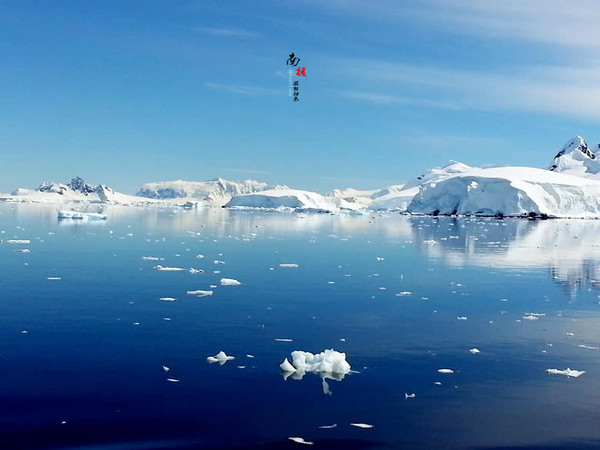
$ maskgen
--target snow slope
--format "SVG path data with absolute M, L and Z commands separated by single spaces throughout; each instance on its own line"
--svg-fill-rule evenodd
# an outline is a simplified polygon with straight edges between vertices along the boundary
M 359 206 L 366 208 L 372 204 L 373 200 L 392 193 L 401 191 L 404 185 L 393 185 L 382 189 L 366 190 L 359 190 L 351 188 L 341 189 L 336 189 L 327 194 L 328 197 L 340 198 L 350 203 L 353 203 Z
M 541 169 L 526 167 L 494 167 L 492 168 L 473 168 L 461 173 L 446 178 L 441 181 L 425 183 L 407 208 L 408 212 L 428 214 L 466 214 L 520 216 L 529 214 L 579 218 L 594 217 L 600 216 L 600 181 L 563 174 Z
M 360 209 L 359 205 L 352 204 L 342 199 L 333 197 L 326 197 L 320 194 L 314 192 L 292 189 L 280 189 L 276 190 L 269 190 L 258 193 L 235 196 L 224 206 L 229 207 L 261 208 L 278 209 L 292 209 L 309 211 L 326 212 L 344 210 L 353 210 Z
M 69 184 L 43 182 L 37 189 L 29 189 L 19 188 L 9 195 L 0 197 L 0 201 L 35 203 L 107 203 L 127 205 L 137 205 L 160 204 L 157 200 L 146 199 L 118 192 L 105 185 L 91 186 L 79 177 L 75 177 Z
M 385 195 L 379 197 L 374 200 L 370 206 L 370 209 L 379 210 L 392 210 L 405 211 L 415 196 L 419 193 L 420 187 L 426 183 L 433 183 L 438 182 L 456 174 L 462 173 L 470 169 L 468 165 L 458 162 L 453 161 L 443 167 L 430 169 L 421 175 L 409 181 L 398 191 L 392 191 Z
M 226 203 L 234 196 L 238 195 L 247 194 L 274 189 L 287 189 L 287 186 L 275 185 L 269 185 L 265 183 L 253 180 L 248 180 L 236 182 L 218 178 L 211 180 L 202 182 L 182 181 L 183 180 L 148 183 L 143 185 L 136 195 L 143 197 L 157 199 L 176 199 L 180 198 L 191 199 L 197 199 L 211 204 L 220 206 Z
M 575 136 L 566 143 L 554 158 L 553 162 L 549 168 L 549 170 L 560 173 L 576 176 L 588 178 L 600 179 L 600 151 L 599 146 L 596 146 L 596 152 L 589 148 L 587 144 L 583 138 L 579 136 Z

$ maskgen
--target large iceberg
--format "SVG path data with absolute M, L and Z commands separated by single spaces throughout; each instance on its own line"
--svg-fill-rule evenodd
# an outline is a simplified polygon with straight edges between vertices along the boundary
M 567 175 L 546 170 L 527 167 L 495 167 L 491 168 L 473 168 L 438 182 L 432 182 L 424 184 L 407 208 L 408 212 L 427 214 L 501 215 L 505 216 L 590 218 L 600 216 L 600 181 Z
M 269 190 L 258 193 L 235 196 L 224 207 L 262 208 L 275 209 L 290 209 L 320 212 L 329 212 L 343 210 L 352 210 L 361 209 L 360 205 L 352 204 L 340 198 L 330 197 L 326 197 L 320 194 L 308 191 L 292 189 L 283 189 L 279 190 Z

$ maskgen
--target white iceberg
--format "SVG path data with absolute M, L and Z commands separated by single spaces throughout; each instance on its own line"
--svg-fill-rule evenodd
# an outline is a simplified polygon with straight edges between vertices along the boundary
M 6 243 L 9 244 L 30 244 L 31 242 L 30 240 L 26 239 L 9 239 L 11 240 L 6 240 Z
M 584 374 L 586 372 L 584 371 L 579 371 L 568 368 L 563 370 L 555 369 L 548 369 L 547 368 L 546 373 L 551 374 L 564 375 L 564 376 L 576 378 Z
M 172 272 L 177 271 L 185 271 L 186 269 L 178 267 L 164 267 L 161 265 L 158 265 L 154 266 L 154 268 L 159 271 L 168 271 Z
M 84 212 L 67 210 L 58 210 L 58 219 L 86 220 L 106 220 L 107 216 L 103 214 L 99 213 Z
M 346 360 L 346 354 L 330 349 L 317 354 L 301 351 L 295 351 L 291 353 L 292 359 L 292 363 L 286 358 L 280 365 L 284 379 L 291 378 L 297 380 L 301 380 L 306 373 L 310 372 L 318 374 L 322 379 L 323 391 L 327 396 L 332 394 L 326 379 L 330 379 L 340 381 L 351 371 L 351 366 Z
M 448 374 L 452 374 L 455 372 L 451 369 L 446 368 L 445 368 L 438 369 L 437 373 Z
M 220 280 L 220 284 L 224 286 L 233 286 L 240 285 L 243 284 L 239 281 L 235 279 L 225 278 L 221 278 Z
M 283 263 L 278 265 L 280 266 L 278 267 L 285 268 L 298 268 L 299 266 L 298 264 L 292 263 Z
M 350 423 L 350 425 L 355 427 L 365 429 L 369 429 L 374 427 L 374 425 L 363 423 Z
M 269 190 L 258 193 L 235 196 L 224 206 L 229 208 L 236 207 L 270 209 L 288 209 L 317 212 L 330 212 L 344 210 L 356 210 L 362 208 L 360 205 L 350 203 L 340 198 L 332 197 L 326 197 L 315 192 L 293 189 L 279 189 L 277 190 Z
M 188 296 L 189 295 L 193 295 L 199 297 L 209 296 L 213 295 L 213 291 L 211 290 L 196 290 L 192 291 L 187 291 Z
M 288 437 L 288 439 L 296 443 L 307 445 L 314 445 L 314 442 L 307 441 L 305 440 L 301 437 Z
M 218 363 L 221 365 L 225 364 L 228 361 L 235 359 L 235 357 L 228 355 L 223 351 L 218 352 L 215 356 L 211 356 L 207 357 L 207 361 L 210 363 Z

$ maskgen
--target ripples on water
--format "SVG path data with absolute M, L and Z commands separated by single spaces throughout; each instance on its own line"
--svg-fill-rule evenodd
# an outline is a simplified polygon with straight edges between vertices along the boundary
M 598 448 L 599 370 L 600 221 L 461 219 L 380 215 L 352 216 L 230 211 L 212 208 L 195 211 L 108 207 L 106 223 L 57 222 L 55 207 L 4 204 L 0 206 L 0 266 L 2 273 L 0 336 L 1 403 L 0 430 L 6 448 L 297 448 L 304 444 L 287 439 L 296 436 L 321 448 Z M 296 349 L 317 353 L 332 348 L 345 354 L 354 371 L 339 380 L 312 373 L 284 380 L 278 365 Z M 548 368 L 585 370 L 578 379 L 545 373 Z M 211 365 L 206 359 L 222 350 L 236 359 Z M 220 285 L 221 278 L 239 279 L 242 285 Z M 214 295 L 199 297 L 186 292 L 212 290 Z M 153 266 L 186 268 L 182 271 L 157 271 Z M 13 239 L 30 239 L 30 244 L 8 244 Z M 189 273 L 188 268 L 202 269 L 204 273 Z

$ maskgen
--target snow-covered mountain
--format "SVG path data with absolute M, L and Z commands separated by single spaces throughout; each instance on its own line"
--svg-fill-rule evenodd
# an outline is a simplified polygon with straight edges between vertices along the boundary
M 336 189 L 327 194 L 327 197 L 339 198 L 345 200 L 346 202 L 354 204 L 360 207 L 368 208 L 375 199 L 392 193 L 401 191 L 403 188 L 403 184 L 399 185 L 394 185 L 386 187 L 386 188 L 370 190 L 359 190 L 351 188 L 341 189 Z
M 380 210 L 391 210 L 406 211 L 413 198 L 418 194 L 422 186 L 428 183 L 436 183 L 454 175 L 462 173 L 470 169 L 468 165 L 456 161 L 452 161 L 444 167 L 430 169 L 417 177 L 410 180 L 404 185 L 401 190 L 391 192 L 386 195 L 381 196 L 375 199 L 369 209 Z
M 36 189 L 32 189 L 18 188 L 8 196 L 3 196 L 0 200 L 19 202 L 46 203 L 110 203 L 128 205 L 144 205 L 157 202 L 155 201 L 121 193 L 105 185 L 100 185 L 94 186 L 87 184 L 81 177 L 76 177 L 66 184 L 55 182 L 44 182 Z
M 584 139 L 580 136 L 575 136 L 567 142 L 557 154 L 549 168 L 552 171 L 582 177 L 600 179 L 600 144 L 594 149 L 590 149 Z
M 215 205 L 222 205 L 226 203 L 234 196 L 253 193 L 268 190 L 287 189 L 287 186 L 279 185 L 269 185 L 265 183 L 253 180 L 246 180 L 237 182 L 233 181 L 229 181 L 221 178 L 217 178 L 212 180 L 202 182 L 184 181 L 180 180 L 149 183 L 144 184 L 136 195 L 143 197 L 157 199 L 193 199 L 203 201 Z

